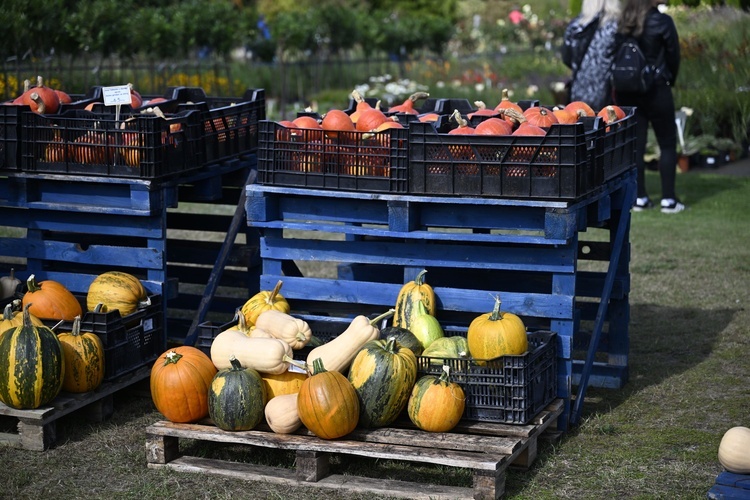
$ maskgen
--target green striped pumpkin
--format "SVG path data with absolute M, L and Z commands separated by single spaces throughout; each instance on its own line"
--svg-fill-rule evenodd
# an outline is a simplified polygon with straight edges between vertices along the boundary
M 435 339 L 423 352 L 421 356 L 430 357 L 430 364 L 443 364 L 443 359 L 464 359 L 470 357 L 468 342 L 466 338 L 461 336 L 454 336 L 442 337 Z
M 117 309 L 122 317 L 134 313 L 138 308 L 150 305 L 150 300 L 146 290 L 138 278 L 128 273 L 117 271 L 108 271 L 97 276 L 92 282 L 89 287 L 86 300 L 88 311 L 94 311 L 99 304 L 103 304 L 110 311 Z
M 34 409 L 46 404 L 57 396 L 62 387 L 64 376 L 63 350 L 55 333 L 47 327 L 34 325 L 31 320 L 28 305 L 23 310 L 24 320 L 22 325 L 0 333 L 0 401 L 10 407 L 18 409 Z
M 434 290 L 429 284 L 425 283 L 424 278 L 428 270 L 422 270 L 413 280 L 403 285 L 398 294 L 395 307 L 395 311 L 393 321 L 393 326 L 401 327 L 411 330 L 412 321 L 417 313 L 417 303 L 422 302 L 430 315 L 434 316 L 436 312 L 436 302 Z
M 216 426 L 223 430 L 230 431 L 250 430 L 256 427 L 264 417 L 264 410 L 267 399 L 266 389 L 260 373 L 251 368 L 244 368 L 236 357 L 230 356 L 231 367 L 220 370 L 215 375 L 209 388 L 208 397 L 209 415 Z
M 395 338 L 397 343 L 409 348 L 416 356 L 420 356 L 424 348 L 421 343 L 411 331 L 404 328 L 391 326 L 380 329 L 380 338 L 386 340 L 391 337 Z
M 357 393 L 360 405 L 359 425 L 368 428 L 382 427 L 392 423 L 405 408 L 417 375 L 416 357 L 409 348 L 397 344 L 393 337 L 386 340 L 380 339 L 367 342 L 357 354 L 350 367 L 348 378 Z
M 93 332 L 81 332 L 81 319 L 79 315 L 74 319 L 71 331 L 58 334 L 58 338 L 63 348 L 65 366 L 63 384 L 63 390 L 75 393 L 82 393 L 94 390 L 102 383 L 105 375 L 105 351 L 101 339 Z

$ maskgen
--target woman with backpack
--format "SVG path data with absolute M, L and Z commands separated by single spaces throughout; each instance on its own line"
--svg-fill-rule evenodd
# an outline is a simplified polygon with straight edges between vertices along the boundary
M 615 90 L 615 103 L 621 106 L 635 106 L 637 123 L 637 200 L 632 210 L 639 211 L 653 207 L 645 186 L 645 163 L 643 157 L 647 141 L 648 127 L 652 126 L 661 152 L 659 167 L 661 183 L 661 213 L 676 213 L 686 209 L 685 205 L 677 198 L 675 191 L 677 152 L 677 133 L 674 101 L 672 91 L 680 66 L 680 53 L 678 33 L 671 17 L 661 12 L 658 7 L 666 4 L 666 0 L 625 0 L 618 30 L 618 45 L 629 37 L 635 38 L 647 63 L 654 74 L 653 82 L 645 92 L 624 92 Z
M 570 85 L 570 101 L 584 101 L 597 111 L 613 102 L 609 76 L 609 70 L 612 60 L 618 18 L 621 12 L 619 0 L 583 0 L 581 12 L 565 29 L 562 51 L 562 61 L 573 70 Z

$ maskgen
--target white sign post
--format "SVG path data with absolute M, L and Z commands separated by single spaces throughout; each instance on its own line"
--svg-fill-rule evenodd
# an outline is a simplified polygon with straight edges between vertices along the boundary
M 124 104 L 130 105 L 132 101 L 131 90 L 130 85 L 122 85 L 116 86 L 103 87 L 102 90 L 103 98 L 105 106 L 116 106 L 116 113 L 115 120 L 119 122 L 120 106 Z

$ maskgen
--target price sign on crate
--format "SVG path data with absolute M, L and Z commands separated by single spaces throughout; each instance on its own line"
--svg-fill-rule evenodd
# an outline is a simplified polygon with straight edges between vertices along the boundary
M 129 104 L 131 104 L 131 93 L 129 85 L 121 85 L 119 86 L 111 86 L 102 88 L 103 101 L 106 106 Z

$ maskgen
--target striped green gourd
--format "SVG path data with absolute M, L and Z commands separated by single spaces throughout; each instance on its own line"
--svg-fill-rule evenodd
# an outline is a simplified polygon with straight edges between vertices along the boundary
M 417 305 L 419 302 L 423 303 L 427 311 L 434 316 L 436 311 L 435 296 L 433 288 L 428 284 L 424 280 L 427 270 L 422 270 L 413 280 L 403 285 L 398 294 L 395 307 L 395 311 L 393 321 L 393 326 L 401 327 L 411 330 L 411 323 L 417 313 Z
M 24 320 L 22 325 L 0 333 L 0 401 L 10 407 L 18 409 L 32 409 L 37 408 L 49 402 L 57 396 L 62 387 L 64 376 L 63 350 L 58 338 L 52 330 L 45 326 L 34 325 L 31 320 L 28 304 L 23 310 Z
M 357 354 L 351 365 L 348 377 L 357 394 L 360 404 L 359 425 L 368 428 L 382 427 L 392 423 L 405 408 L 417 375 L 416 359 L 412 351 L 406 347 L 397 344 L 393 337 L 386 340 L 380 339 L 367 342 Z
M 223 430 L 232 431 L 250 430 L 256 427 L 264 417 L 264 408 L 267 401 L 266 389 L 260 373 L 253 369 L 243 367 L 237 358 L 230 356 L 231 367 L 220 370 L 216 373 L 209 388 L 208 401 L 209 415 L 216 426 Z
M 58 338 L 63 349 L 65 366 L 63 382 L 63 390 L 75 393 L 82 393 L 94 390 L 102 383 L 105 375 L 105 351 L 101 340 L 98 335 L 92 332 L 81 332 L 81 319 L 78 315 L 74 320 L 71 331 L 58 334 Z
M 97 276 L 89 286 L 86 299 L 88 311 L 94 311 L 99 304 L 103 304 L 108 311 L 119 310 L 121 316 L 126 316 L 135 312 L 138 308 L 150 305 L 150 300 L 146 290 L 138 278 L 128 273 L 117 271 L 108 271 Z
M 431 358 L 429 363 L 442 365 L 444 359 L 463 359 L 471 357 L 470 356 L 467 338 L 457 335 L 455 336 L 441 337 L 436 339 L 423 351 L 422 356 Z

